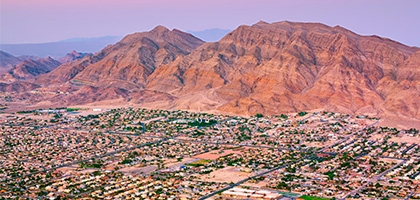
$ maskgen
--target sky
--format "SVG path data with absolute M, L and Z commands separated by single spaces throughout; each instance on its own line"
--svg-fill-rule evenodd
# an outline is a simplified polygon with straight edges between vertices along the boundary
M 5 44 L 33 43 L 52 42 L 72 38 L 85 38 L 107 36 L 121 36 L 136 32 L 147 31 L 158 25 L 163 25 L 171 29 L 175 28 L 186 31 L 196 31 L 213 28 L 228 29 L 232 30 L 241 25 L 251 25 L 261 20 L 268 22 L 276 22 L 285 20 L 299 22 L 319 22 L 331 26 L 339 25 L 362 35 L 376 35 L 392 39 L 407 45 L 420 47 L 420 0 L 415 0 L 0 0 L 0 43 Z

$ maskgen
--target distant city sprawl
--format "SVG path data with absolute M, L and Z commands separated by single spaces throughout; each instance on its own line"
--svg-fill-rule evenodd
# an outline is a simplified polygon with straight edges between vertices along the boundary
M 0 198 L 13 199 L 60 199 L 64 198 L 115 199 L 333 199 L 356 198 L 366 199 L 379 198 L 415 199 L 420 197 L 420 135 L 417 129 L 398 130 L 394 128 L 376 126 L 380 118 L 319 111 L 267 116 L 260 114 L 250 117 L 198 113 L 176 110 L 148 110 L 140 108 L 96 109 L 59 108 L 44 110 L 32 110 L 0 115 Z

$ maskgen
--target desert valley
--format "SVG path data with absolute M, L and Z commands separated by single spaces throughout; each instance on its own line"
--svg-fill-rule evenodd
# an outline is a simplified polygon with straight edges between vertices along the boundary
M 284 21 L 271 23 L 260 21 L 252 25 L 241 25 L 216 42 L 207 42 L 180 30 L 157 26 L 150 31 L 133 33 L 97 52 L 84 53 L 73 51 L 60 58 L 42 58 L 31 55 L 15 56 L 0 50 L 0 167 L 0 198 L 7 199 L 351 199 L 420 199 L 420 48 L 377 36 L 362 36 L 340 26 L 331 27 L 320 23 L 308 23 Z

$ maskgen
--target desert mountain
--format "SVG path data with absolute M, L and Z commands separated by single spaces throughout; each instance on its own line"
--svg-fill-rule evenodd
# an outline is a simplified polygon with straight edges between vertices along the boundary
M 21 60 L 21 59 L 3 51 L 0 51 L 0 73 L 8 70 L 12 68 L 12 67 L 22 61 Z
M 92 38 L 73 38 L 65 40 L 54 42 L 44 43 L 22 44 L 1 44 L 0 49 L 14 55 L 31 55 L 39 57 L 46 57 L 50 56 L 54 58 L 58 58 L 64 56 L 69 52 L 73 50 L 80 52 L 97 52 L 101 50 L 109 44 L 113 44 L 119 41 L 123 37 L 117 36 L 104 36 L 106 37 Z
M 85 103 L 117 99 L 134 104 L 159 106 L 165 108 L 200 110 L 217 110 L 225 112 L 250 115 L 257 113 L 273 114 L 320 109 L 349 113 L 377 114 L 381 116 L 405 116 L 420 119 L 420 48 L 410 47 L 388 39 L 375 36 L 362 36 L 338 26 L 332 27 L 317 23 L 297 23 L 284 21 L 270 24 L 265 22 L 260 22 L 251 26 L 240 26 L 217 42 L 205 43 L 189 34 L 159 26 L 149 32 L 130 34 L 114 45 L 109 46 L 99 52 L 60 66 L 49 73 L 39 76 L 36 82 L 46 88 L 68 88 L 69 94 L 46 97 L 36 96 L 40 99 L 44 98 L 64 104 Z M 158 104 L 154 101 L 167 102 Z
M 281 22 L 271 24 L 260 22 L 251 26 L 241 26 L 216 43 L 206 43 L 186 57 L 159 68 L 149 79 L 148 89 L 164 92 L 170 92 L 180 99 L 174 104 L 182 108 L 203 110 L 214 109 L 241 114 L 294 112 L 304 110 L 324 109 L 349 113 L 399 114 L 414 117 L 420 117 L 420 103 L 419 48 L 409 47 L 393 41 L 375 36 L 361 36 L 341 27 L 331 27 L 316 23 L 303 23 Z
M 0 81 L 6 82 L 10 82 L 18 80 L 23 80 L 32 79 L 41 74 L 45 74 L 51 71 L 60 65 L 61 63 L 55 60 L 50 57 L 47 58 L 35 60 L 30 59 L 22 61 L 22 62 L 16 65 L 6 73 L 5 73 L 0 76 Z
M 59 62 L 62 64 L 69 63 L 78 59 L 81 59 L 85 57 L 85 56 L 92 55 L 91 53 L 81 53 L 74 50 L 68 53 L 63 57 L 59 58 L 58 61 Z
M 21 93 L 27 95 L 27 93 L 23 93 L 26 91 L 33 90 L 40 87 L 37 85 L 32 83 L 19 81 L 14 81 L 16 82 L 8 83 L 0 82 L 0 92 L 13 93 Z
M 119 42 L 114 45 L 110 45 L 101 51 L 93 55 L 88 56 L 80 60 L 65 64 L 48 74 L 40 77 L 37 82 L 43 85 L 47 85 L 51 84 L 58 85 L 65 83 L 71 83 L 77 85 L 88 85 L 96 87 L 116 87 L 124 89 L 137 89 L 144 88 L 148 77 L 158 68 L 162 65 L 168 64 L 174 61 L 177 57 L 187 55 L 203 43 L 201 40 L 191 35 L 175 29 L 171 31 L 161 25 L 148 32 L 136 33 L 126 36 Z

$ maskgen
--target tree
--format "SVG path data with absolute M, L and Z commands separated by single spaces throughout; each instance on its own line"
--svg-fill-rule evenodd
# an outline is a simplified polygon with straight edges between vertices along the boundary
M 264 117 L 264 115 L 260 113 L 258 113 L 254 115 L 256 116 L 254 117 L 260 118 Z
M 305 116 L 305 115 L 309 113 L 306 113 L 308 112 L 302 111 L 297 114 L 300 116 Z

